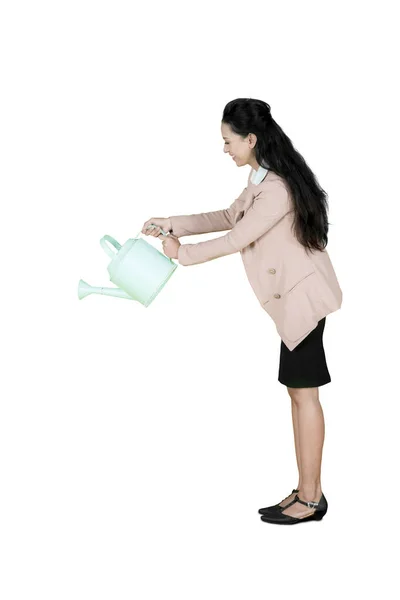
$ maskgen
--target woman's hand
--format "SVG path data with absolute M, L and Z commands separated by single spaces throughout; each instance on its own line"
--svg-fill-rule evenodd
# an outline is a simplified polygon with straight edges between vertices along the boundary
M 160 218 L 154 217 L 145 222 L 142 229 L 142 233 L 145 235 L 151 235 L 155 237 L 158 237 L 161 228 L 165 231 L 171 231 L 172 229 L 170 218 Z M 154 225 L 157 226 L 153 228 L 149 228 L 150 225 Z
M 178 238 L 170 233 L 168 236 L 161 234 L 158 236 L 162 241 L 163 249 L 164 253 L 167 257 L 172 258 L 178 259 L 178 250 L 181 245 Z

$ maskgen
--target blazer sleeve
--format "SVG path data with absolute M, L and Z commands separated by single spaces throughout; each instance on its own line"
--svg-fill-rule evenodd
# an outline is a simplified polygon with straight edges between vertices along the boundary
M 244 200 L 247 186 L 237 199 L 232 203 L 228 209 L 224 209 L 211 212 L 187 215 L 171 216 L 169 218 L 171 222 L 172 230 L 172 234 L 177 237 L 214 232 L 224 231 L 233 228 L 233 220 L 240 204 Z
M 243 217 L 235 225 L 227 235 L 195 244 L 182 244 L 178 250 L 178 263 L 184 266 L 198 264 L 238 252 L 265 234 L 273 227 L 287 214 L 292 210 L 288 193 L 285 187 L 278 182 L 270 182 L 255 198 L 252 204 Z

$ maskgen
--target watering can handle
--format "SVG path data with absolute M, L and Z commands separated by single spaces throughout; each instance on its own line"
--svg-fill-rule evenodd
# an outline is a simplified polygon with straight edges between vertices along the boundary
M 160 229 L 161 231 L 159 232 L 163 235 L 168 236 L 170 232 L 168 231 L 164 231 L 161 227 Z M 147 227 L 147 229 L 153 228 L 151 229 L 153 229 L 157 227 L 156 225 L 152 225 L 152 224 Z M 142 232 L 140 231 L 137 235 L 136 237 Z
M 117 251 L 119 251 L 121 247 L 121 243 L 120 245 L 112 236 L 106 235 L 100 240 L 100 243 L 103 249 L 106 253 L 111 259 L 114 259 L 117 253 L 117 252 L 113 252 L 106 243 L 107 241 L 115 247 Z
M 114 238 L 106 234 L 100 241 L 101 246 L 108 256 L 112 259 L 114 259 L 118 251 L 120 250 L 121 246 Z M 114 246 L 117 252 L 115 252 L 107 245 L 107 241 Z M 170 233 L 162 229 L 161 228 L 161 233 L 166 236 Z M 135 239 L 141 234 L 141 230 L 136 234 Z M 155 225 L 151 225 L 148 227 L 156 227 Z

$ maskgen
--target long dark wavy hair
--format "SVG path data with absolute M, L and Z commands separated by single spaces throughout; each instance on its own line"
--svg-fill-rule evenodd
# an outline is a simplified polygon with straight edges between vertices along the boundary
M 329 224 L 327 215 L 328 209 L 327 194 L 320 186 L 315 176 L 300 153 L 295 149 L 290 139 L 272 117 L 270 107 L 265 101 L 249 98 L 239 98 L 229 102 L 224 108 L 222 122 L 230 126 L 233 132 L 245 138 L 250 132 L 257 136 L 257 141 L 254 149 L 257 163 L 281 176 L 289 186 L 294 205 L 294 217 L 292 229 L 296 238 L 305 248 L 307 252 L 315 250 L 322 251 L 327 245 Z

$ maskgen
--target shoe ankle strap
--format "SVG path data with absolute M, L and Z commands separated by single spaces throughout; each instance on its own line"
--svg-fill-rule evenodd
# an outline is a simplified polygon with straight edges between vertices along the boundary
M 310 508 L 316 508 L 320 505 L 319 504 L 318 502 L 306 501 L 301 500 L 297 494 L 296 493 L 295 501 L 297 501 Z

